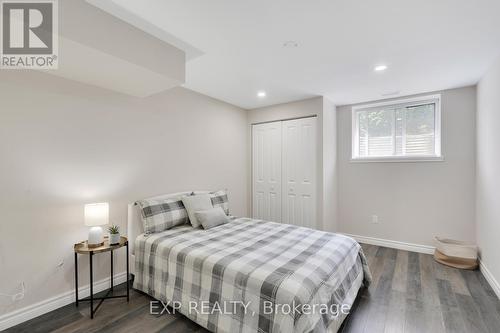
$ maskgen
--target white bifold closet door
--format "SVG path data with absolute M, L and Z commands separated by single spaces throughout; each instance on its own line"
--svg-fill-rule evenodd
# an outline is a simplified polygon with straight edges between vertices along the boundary
M 281 143 L 282 139 L 281 128 L 281 122 L 264 123 L 252 126 L 253 155 L 253 217 L 259 219 L 278 222 L 281 222 Z
M 284 121 L 282 127 L 282 222 L 299 226 L 312 227 L 316 227 L 316 175 L 317 155 L 316 132 L 316 117 Z
M 316 227 L 316 186 L 317 146 L 316 117 L 305 118 L 253 125 L 252 131 L 253 137 L 253 214 L 254 218 L 286 223 L 301 226 Z

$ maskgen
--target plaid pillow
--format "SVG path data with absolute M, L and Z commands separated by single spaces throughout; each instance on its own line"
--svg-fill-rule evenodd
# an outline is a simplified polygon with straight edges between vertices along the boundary
M 144 231 L 146 234 L 164 231 L 172 228 L 175 226 L 185 224 L 189 222 L 188 215 L 181 199 L 162 199 L 158 200 L 141 200 L 136 202 L 139 205 L 143 222 Z
M 213 207 L 221 207 L 224 211 L 226 215 L 229 215 L 229 210 L 228 199 L 227 190 L 218 190 L 220 191 L 211 192 L 209 193 L 212 203 Z

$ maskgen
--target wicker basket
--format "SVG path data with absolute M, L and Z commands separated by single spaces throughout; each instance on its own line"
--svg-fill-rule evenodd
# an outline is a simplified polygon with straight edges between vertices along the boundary
M 443 239 L 435 236 L 436 247 L 434 255 L 435 260 L 445 265 L 461 269 L 466 269 L 473 270 L 478 268 L 478 253 L 477 246 L 463 242 L 449 239 Z

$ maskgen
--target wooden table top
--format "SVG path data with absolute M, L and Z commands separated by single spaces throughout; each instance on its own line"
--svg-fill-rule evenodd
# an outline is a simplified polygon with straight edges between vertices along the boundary
M 102 246 L 89 248 L 87 242 L 88 241 L 83 241 L 74 245 L 74 250 L 76 253 L 85 254 L 89 254 L 90 252 L 97 253 L 107 252 L 113 250 L 117 249 L 121 247 L 125 246 L 128 241 L 127 237 L 122 236 L 120 237 L 120 241 L 118 244 L 110 245 L 109 242 L 109 237 L 105 236 L 104 239 L 104 243 Z

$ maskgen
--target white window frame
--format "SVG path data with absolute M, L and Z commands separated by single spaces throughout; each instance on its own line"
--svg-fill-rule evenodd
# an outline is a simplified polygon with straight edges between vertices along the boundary
M 431 95 L 409 98 L 356 106 L 352 108 L 352 130 L 351 135 L 352 141 L 351 162 L 426 162 L 445 161 L 442 153 L 441 128 L 441 94 L 434 94 L 436 95 Z M 375 156 L 373 157 L 359 156 L 359 117 L 357 117 L 357 113 L 361 111 L 385 109 L 389 107 L 393 108 L 415 106 L 427 103 L 435 103 L 435 154 L 430 155 L 412 156 Z

